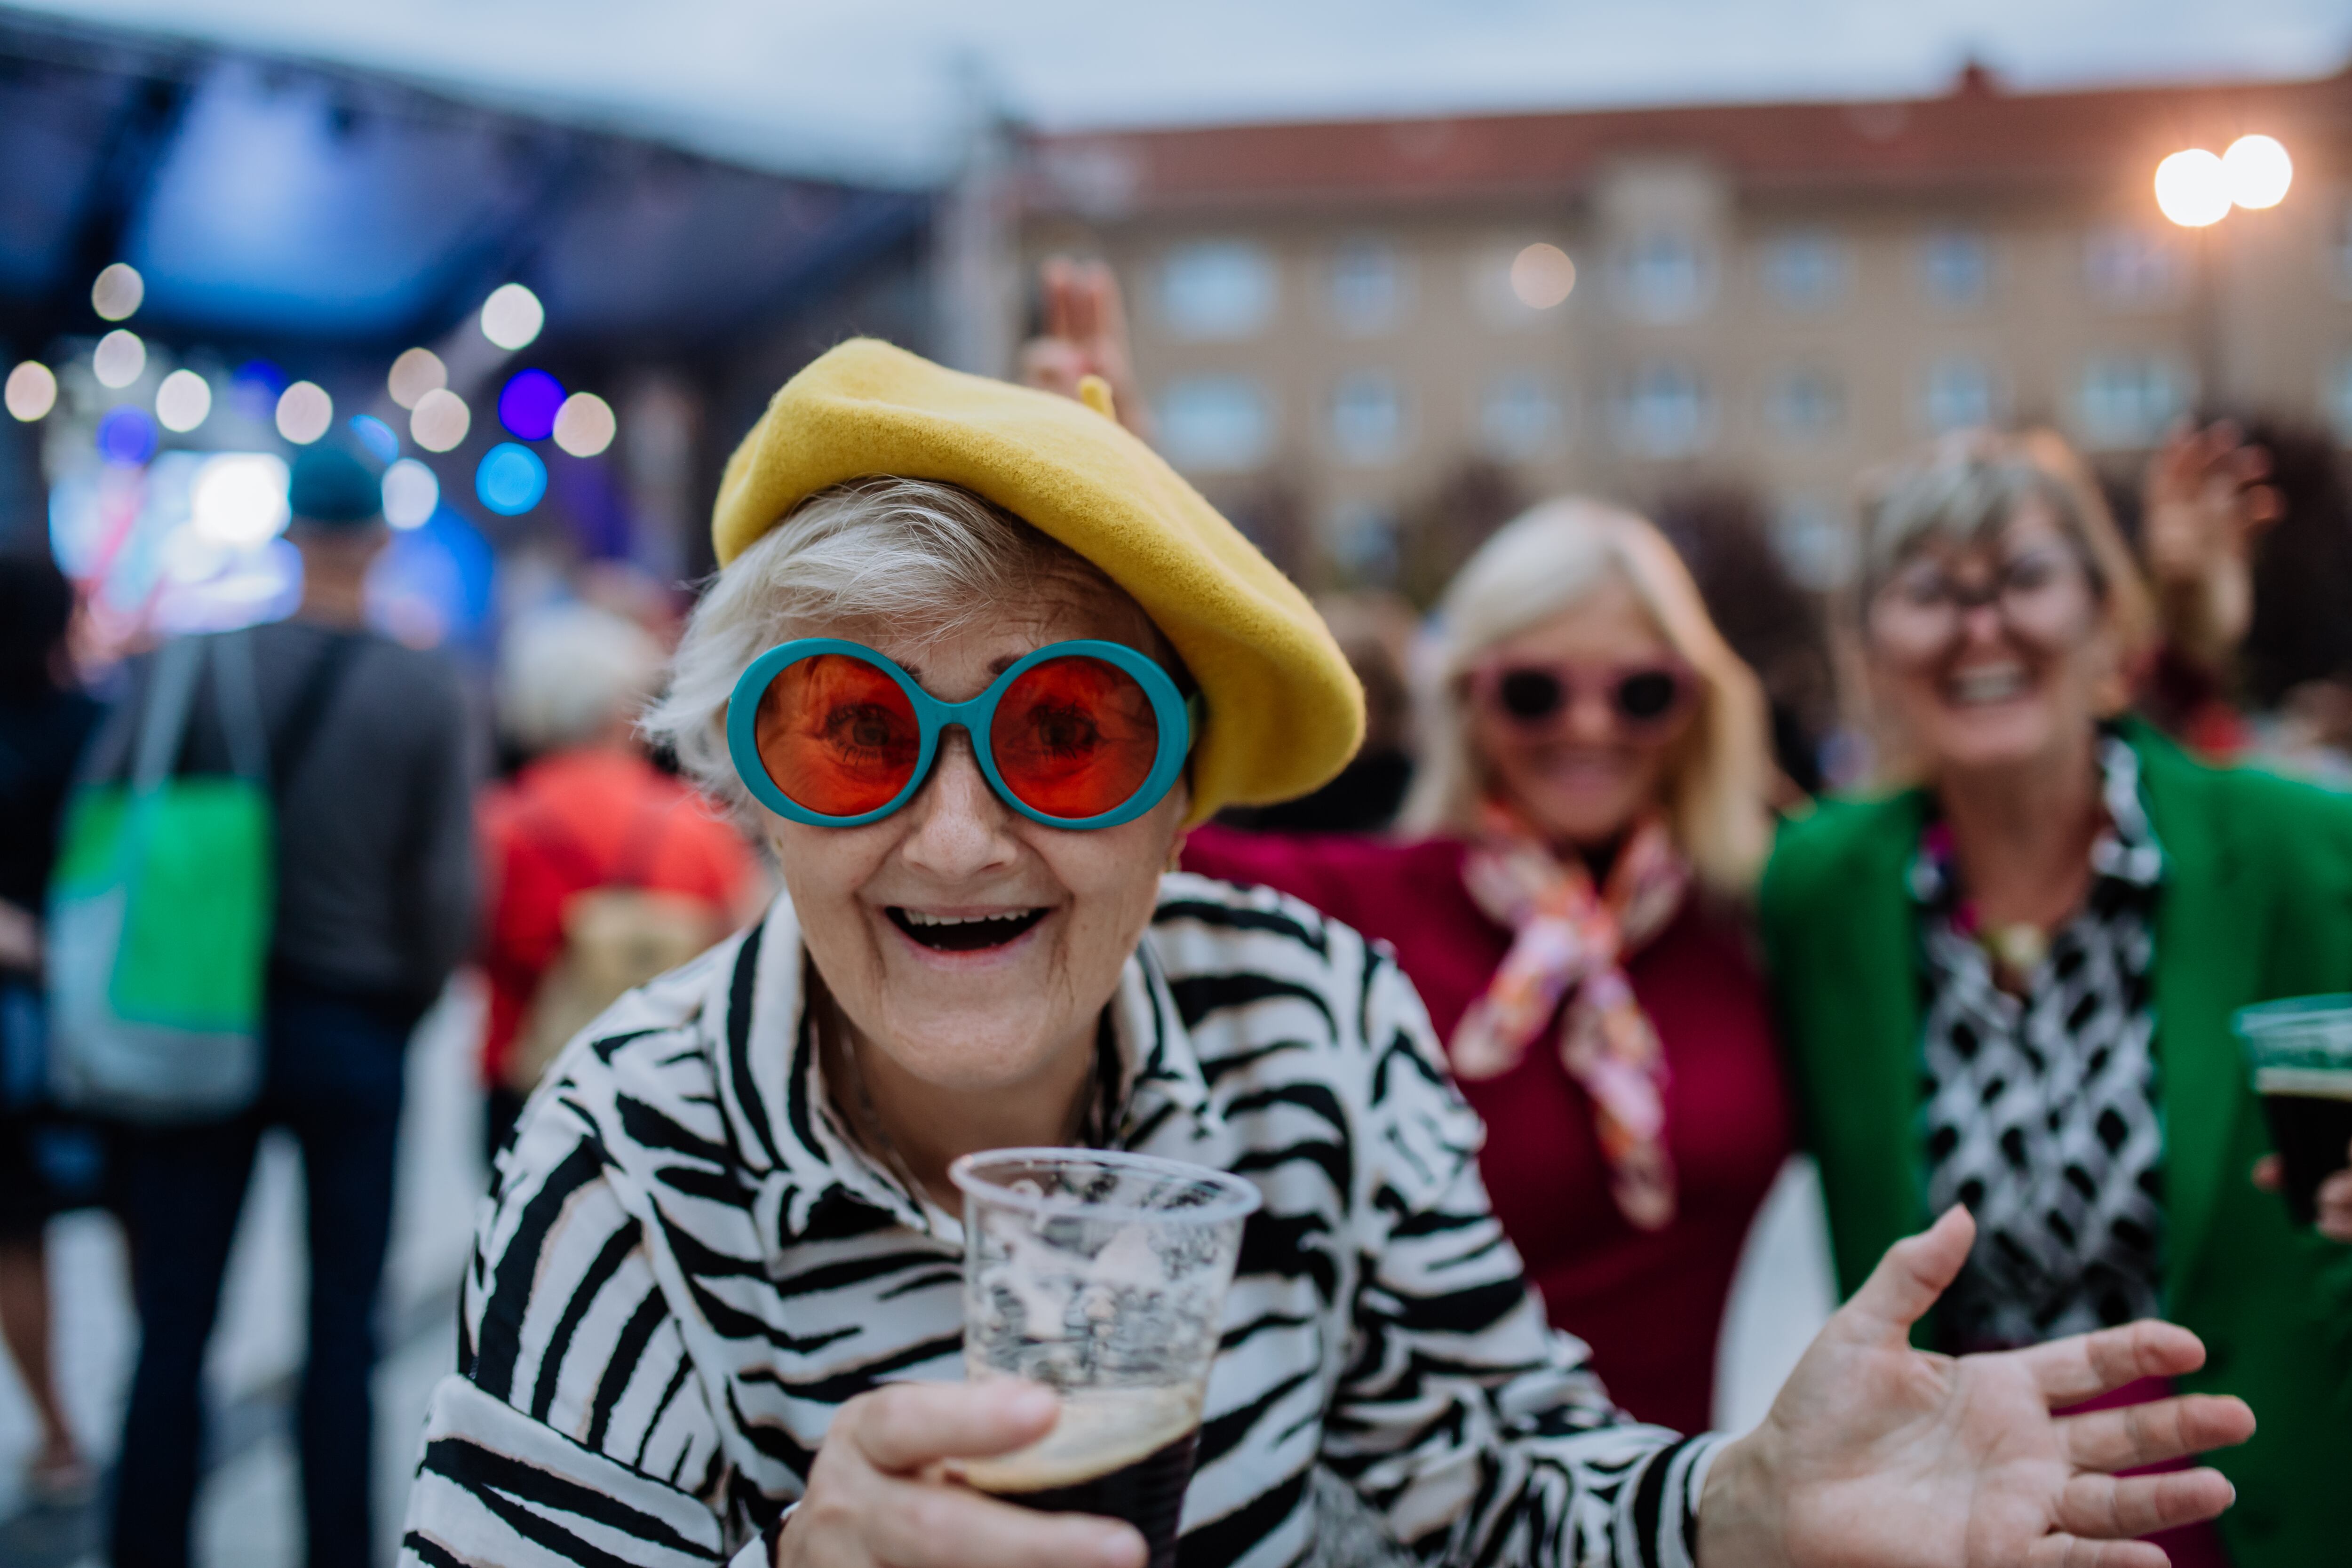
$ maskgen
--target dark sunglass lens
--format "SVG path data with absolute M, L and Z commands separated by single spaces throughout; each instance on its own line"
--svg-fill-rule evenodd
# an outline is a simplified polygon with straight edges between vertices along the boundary
M 1530 721 L 1549 717 L 1559 710 L 1563 700 L 1562 687 L 1556 677 L 1542 670 L 1521 669 L 1506 672 L 1496 685 L 1497 700 L 1505 712 L 1517 720 Z
M 1672 673 L 1662 669 L 1628 674 L 1619 684 L 1616 694 L 1616 703 L 1620 712 L 1626 719 L 1638 721 L 1654 721 L 1664 716 L 1673 709 L 1679 695 L 1679 682 Z

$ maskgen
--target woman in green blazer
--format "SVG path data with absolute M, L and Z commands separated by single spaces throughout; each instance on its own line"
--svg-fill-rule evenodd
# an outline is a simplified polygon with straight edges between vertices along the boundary
M 2352 796 L 2192 762 L 2148 728 L 2110 720 L 2146 601 L 2096 499 L 2032 447 L 1981 437 L 1947 447 L 1889 482 L 1870 520 L 1865 544 L 1866 637 L 1873 684 L 1898 722 L 1921 785 L 1884 798 L 1829 804 L 1783 831 L 1760 891 L 1760 913 L 1806 1134 L 1820 1163 L 1842 1289 L 1851 1293 L 1885 1247 L 1955 1201 L 1975 1211 L 1980 1234 L 1963 1278 L 1920 1331 L 1923 1342 L 1951 1352 L 2016 1345 L 2135 1316 L 2164 1316 L 2200 1334 L 2210 1359 L 2181 1388 L 2242 1394 L 2261 1424 L 2246 1447 L 2213 1458 L 2240 1494 L 2219 1525 L 2160 1538 L 2177 1563 L 2285 1568 L 2345 1561 L 2352 1542 L 2352 1247 L 2290 1223 L 2282 1201 L 2252 1180 L 2268 1142 L 2229 1027 L 2235 1008 L 2272 997 L 2352 990 Z M 2352 1179 L 2337 1177 L 2322 1228 L 2347 1235 Z

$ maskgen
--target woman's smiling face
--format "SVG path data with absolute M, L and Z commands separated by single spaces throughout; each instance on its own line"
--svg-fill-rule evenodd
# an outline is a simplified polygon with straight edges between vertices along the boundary
M 1178 842 L 1189 796 L 1181 782 L 1150 810 L 1118 826 L 1084 831 L 1046 826 L 1013 810 L 991 791 L 962 730 L 944 733 L 929 774 L 913 798 L 892 815 L 859 827 L 827 827 L 770 817 L 768 828 L 811 960 L 849 1025 L 903 1073 L 939 1089 L 988 1093 L 1019 1088 L 1087 1043 L 1151 915 L 1161 875 Z M 1048 644 L 1087 637 L 1121 643 L 1166 660 L 1150 624 L 1135 605 L 1084 585 L 1044 583 L 1034 603 L 940 636 L 910 637 L 868 624 L 799 624 L 793 637 L 837 637 L 865 643 L 893 660 L 934 697 L 953 702 L 975 697 L 1021 657 Z

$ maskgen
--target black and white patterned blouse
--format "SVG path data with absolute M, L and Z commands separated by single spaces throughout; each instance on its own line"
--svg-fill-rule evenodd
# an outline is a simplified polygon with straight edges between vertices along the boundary
M 2162 1126 L 2151 1037 L 2152 920 L 2164 863 L 2139 797 L 2137 758 L 2122 740 L 2107 734 L 2099 746 L 2106 823 L 2092 847 L 2093 880 L 2084 906 L 2056 934 L 2018 995 L 2000 987 L 1953 869 L 1943 825 L 1931 822 L 1911 871 L 1911 891 L 1923 908 L 1924 1114 L 1931 1213 L 1958 1201 L 1972 1210 L 1980 1230 L 1968 1266 L 1938 1308 L 1948 1349 L 1979 1349 L 2030 1343 L 2158 1313 L 2163 1287 Z
M 459 1369 L 434 1395 L 403 1543 L 406 1567 L 761 1563 L 838 1405 L 883 1382 L 961 1377 L 960 1227 L 860 1152 L 828 1098 L 803 1008 L 803 949 L 792 909 L 781 899 L 760 926 L 621 1002 L 563 1053 L 501 1163 L 464 1293 Z M 1278 1568 L 1369 1522 L 1426 1563 L 1691 1567 L 1698 1493 L 1717 1443 L 1637 1425 L 1610 1404 L 1578 1342 L 1551 1331 L 1490 1210 L 1475 1163 L 1482 1128 L 1447 1080 L 1420 1001 L 1386 952 L 1291 899 L 1172 874 L 1108 1013 L 1119 1080 L 1110 1142 L 1244 1173 L 1265 1195 L 1247 1228 L 1183 1518 L 1185 1563 Z

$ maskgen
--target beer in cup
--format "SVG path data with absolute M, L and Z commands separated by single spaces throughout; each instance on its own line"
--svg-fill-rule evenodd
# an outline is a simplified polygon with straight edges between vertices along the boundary
M 2273 1002 L 2240 1010 L 2232 1018 L 2282 1165 L 2283 1191 L 2295 1223 L 2310 1226 L 2316 1217 L 2316 1191 L 2326 1177 L 2346 1167 L 2352 1144 L 2352 995 L 2323 995 Z
M 1021 1377 L 1054 1388 L 1064 1401 L 1056 1425 L 1039 1441 L 1008 1454 L 958 1464 L 964 1483 L 1018 1505 L 1125 1519 L 1146 1537 L 1150 1568 L 1171 1568 L 1199 1433 L 1208 1373 L 1219 1342 L 1223 1300 L 1236 1266 L 1244 1222 L 1260 1200 L 1251 1184 L 1223 1172 L 1147 1156 L 1066 1148 L 976 1152 L 956 1162 L 950 1173 L 965 1198 L 965 1365 L 969 1378 Z

